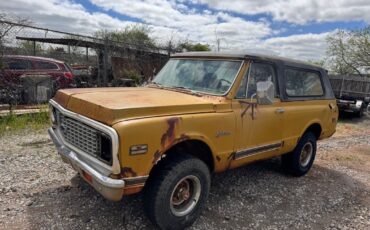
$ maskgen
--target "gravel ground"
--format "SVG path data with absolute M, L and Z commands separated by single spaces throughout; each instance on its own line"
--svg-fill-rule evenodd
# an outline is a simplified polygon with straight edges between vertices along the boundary
M 286 175 L 281 171 L 279 158 L 260 162 L 213 176 L 211 193 L 204 212 L 191 229 L 370 229 L 370 116 L 363 119 L 345 119 L 339 124 L 337 134 L 330 139 L 322 141 L 318 144 L 317 158 L 312 170 L 305 177 L 297 178 Z M 4 135 L 0 139 L 0 229 L 152 229 L 153 227 L 142 212 L 142 194 L 126 197 L 120 202 L 108 202 L 81 180 L 69 166 L 61 162 L 45 130 L 37 131 L 26 130 L 20 133 Z

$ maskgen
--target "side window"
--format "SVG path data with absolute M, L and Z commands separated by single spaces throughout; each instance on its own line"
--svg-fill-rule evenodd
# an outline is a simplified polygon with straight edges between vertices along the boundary
M 31 69 L 31 62 L 27 60 L 19 59 L 8 59 L 4 61 L 5 65 L 5 69 L 16 70 L 24 70 Z
M 236 96 L 238 98 L 246 98 L 250 99 L 252 96 L 254 97 L 256 93 L 257 88 L 257 82 L 264 81 L 270 81 L 274 83 L 276 78 L 275 73 L 274 67 L 272 65 L 263 63 L 252 63 L 249 70 L 247 72 L 245 76 L 244 76 Z M 276 90 L 276 86 L 275 84 L 275 88 Z M 249 77 L 246 76 L 249 75 Z
M 287 68 L 285 71 L 286 91 L 287 95 L 292 97 L 309 96 L 322 96 L 323 94 L 323 89 L 319 73 L 310 71 L 300 70 Z
M 36 69 L 49 70 L 57 70 L 58 68 L 59 67 L 55 64 L 50 62 L 38 61 L 36 63 Z
M 275 70 L 273 66 L 269 64 L 263 63 L 252 63 L 250 69 L 248 70 L 241 83 L 238 91 L 236 95 L 237 98 L 248 98 L 248 99 L 255 95 L 257 92 L 257 82 L 264 81 L 270 81 L 275 84 L 275 80 L 276 78 L 275 74 Z M 275 86 L 275 93 L 276 91 L 276 84 Z M 247 77 L 248 74 L 249 77 Z

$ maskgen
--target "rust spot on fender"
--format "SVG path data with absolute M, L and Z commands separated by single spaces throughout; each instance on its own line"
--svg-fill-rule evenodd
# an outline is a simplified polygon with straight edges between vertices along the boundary
M 236 152 L 232 152 L 228 157 L 228 160 L 234 159 Z
M 190 137 L 189 136 L 185 134 L 181 134 L 180 138 L 177 138 L 175 141 L 175 143 L 177 143 L 190 139 Z
M 136 177 L 137 175 L 138 174 L 134 171 L 133 170 L 133 169 L 129 167 L 125 167 L 121 169 L 121 175 L 123 178 L 130 177 Z
M 141 185 L 126 187 L 125 187 L 123 191 L 124 191 L 124 195 L 129 195 L 134 194 L 139 192 L 143 189 L 144 185 L 145 184 L 141 184 Z
M 152 165 L 157 164 L 159 160 L 161 160 L 162 153 L 170 147 L 177 143 L 190 139 L 190 137 L 189 136 L 185 134 L 181 134 L 181 136 L 180 137 L 175 139 L 171 142 L 169 144 L 166 148 L 167 149 L 163 149 L 163 151 L 158 150 L 154 153 L 153 158 Z
M 218 156 L 216 156 L 217 161 L 220 162 L 221 160 L 222 159 Z
M 176 138 L 176 135 L 175 130 L 181 119 L 180 117 L 173 117 L 166 120 L 168 127 L 165 133 L 162 135 L 161 140 L 161 149 L 156 151 L 153 156 L 152 165 L 157 164 L 157 162 L 161 159 L 162 153 L 163 153 L 172 146 L 177 143 L 190 139 L 190 137 L 189 136 L 185 134 L 181 134 L 180 137 Z
M 236 152 L 234 152 L 230 153 L 230 154 L 227 159 L 228 159 L 228 164 L 227 168 L 230 169 L 232 161 L 233 160 L 234 160 Z
M 242 111 L 241 115 L 242 119 L 248 111 L 251 110 L 250 115 L 253 121 L 255 118 L 255 112 L 257 109 L 257 103 L 255 102 L 239 101 L 239 102 L 243 108 L 244 105 L 245 107 L 246 108 Z
M 176 125 L 180 122 L 180 118 L 176 117 L 172 117 L 174 118 L 169 118 L 167 121 L 168 127 L 167 131 L 162 135 L 161 140 L 161 145 L 163 150 L 167 149 L 168 147 L 172 145 L 172 144 L 175 140 L 175 131 Z
M 161 153 L 158 149 L 154 154 L 152 164 L 154 165 L 155 164 L 160 160 L 161 156 Z

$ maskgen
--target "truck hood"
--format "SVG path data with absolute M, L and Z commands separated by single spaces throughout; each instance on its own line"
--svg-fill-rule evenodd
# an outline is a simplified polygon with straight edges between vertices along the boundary
M 125 120 L 150 117 L 197 113 L 215 112 L 214 103 L 218 101 L 216 97 L 190 95 L 185 93 L 156 88 L 141 87 L 135 88 L 103 88 L 81 89 L 67 89 L 59 90 L 54 98 L 55 101 L 65 108 L 71 111 L 101 122 L 108 125 L 112 125 L 118 122 Z

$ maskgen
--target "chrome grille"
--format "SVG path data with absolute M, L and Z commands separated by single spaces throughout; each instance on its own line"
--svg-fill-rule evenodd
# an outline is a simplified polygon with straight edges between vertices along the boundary
M 99 157 L 100 151 L 100 147 L 101 145 L 99 136 L 101 132 L 97 130 L 76 120 L 69 117 L 65 116 L 59 112 L 57 113 L 58 123 L 58 127 L 66 142 L 75 147 L 86 153 L 95 157 Z

